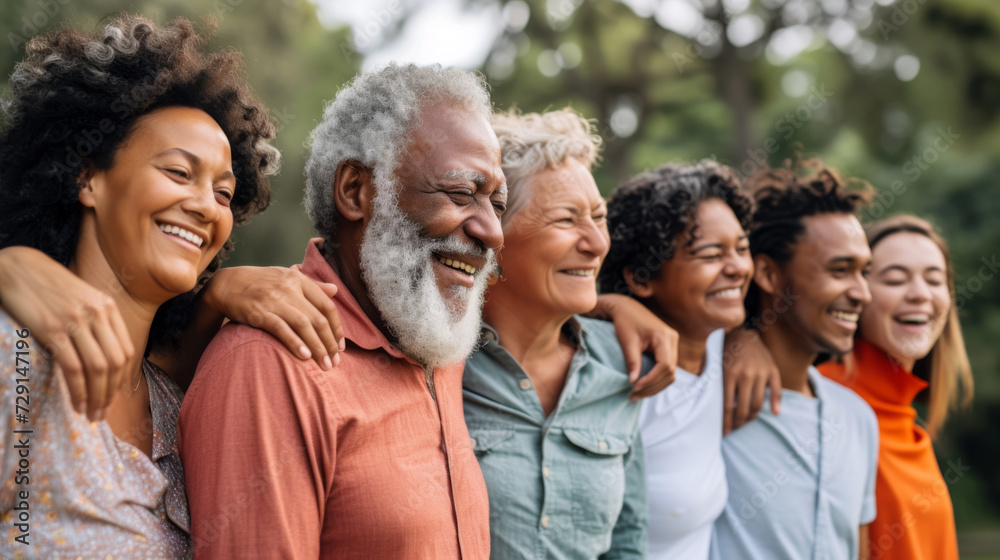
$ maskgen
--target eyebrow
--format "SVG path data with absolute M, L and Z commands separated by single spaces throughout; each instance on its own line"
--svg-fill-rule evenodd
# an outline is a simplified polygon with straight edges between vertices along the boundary
M 182 148 L 176 147 L 161 152 L 153 157 L 158 157 L 173 152 L 175 152 L 180 154 L 191 162 L 196 167 L 201 165 L 201 160 L 197 155 Z M 228 169 L 215 179 L 216 181 L 235 177 L 234 173 Z
M 858 258 L 850 256 L 838 256 L 831 258 L 828 262 L 828 264 L 832 264 L 843 263 L 853 264 L 861 262 Z M 863 263 L 862 262 L 862 266 L 869 266 L 872 262 L 870 258 L 869 260 Z
M 479 188 L 485 187 L 486 181 L 486 177 L 480 172 L 473 170 L 450 170 L 441 177 L 446 180 L 454 179 L 458 179 L 471 182 Z M 508 188 L 505 179 L 494 192 L 494 194 L 500 194 L 506 196 L 508 192 Z
M 471 182 L 479 186 L 485 185 L 486 179 L 483 174 L 473 170 L 452 170 L 447 172 L 443 175 L 443 179 L 460 179 Z

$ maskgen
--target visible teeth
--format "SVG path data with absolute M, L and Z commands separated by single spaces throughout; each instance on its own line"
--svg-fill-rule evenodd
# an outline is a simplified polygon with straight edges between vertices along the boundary
M 563 271 L 568 274 L 586 277 L 590 277 L 594 275 L 594 269 L 571 269 Z
M 191 243 L 200 248 L 204 241 L 201 237 L 189 231 L 174 225 L 162 224 L 158 224 L 159 229 L 165 233 L 177 236 Z
M 859 318 L 859 313 L 851 313 L 840 311 L 831 311 L 830 314 L 836 318 L 849 322 L 857 322 Z
M 903 315 L 898 318 L 902 322 L 914 324 L 924 324 L 930 321 L 930 316 L 926 314 L 906 314 L 908 315 Z
M 441 263 L 447 266 L 464 272 L 470 275 L 474 275 L 478 269 L 466 263 L 453 259 L 440 257 L 436 257 Z
M 733 298 L 740 297 L 742 291 L 738 288 L 731 288 L 729 289 L 721 290 L 716 292 L 710 293 L 709 296 L 715 296 L 727 298 Z

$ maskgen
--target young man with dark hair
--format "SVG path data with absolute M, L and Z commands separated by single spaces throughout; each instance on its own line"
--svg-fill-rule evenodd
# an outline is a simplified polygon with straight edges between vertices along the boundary
M 757 332 L 781 373 L 783 390 L 780 417 L 763 410 L 758 418 L 728 435 L 723 442 L 729 488 L 728 504 L 716 524 L 713 542 L 713 559 L 842 559 L 859 557 L 859 543 L 866 539 L 867 525 L 875 518 L 874 491 L 878 444 L 877 421 L 870 407 L 853 392 L 821 376 L 812 365 L 821 353 L 842 354 L 851 351 L 860 311 L 871 299 L 864 273 L 872 256 L 856 213 L 870 198 L 869 191 L 850 189 L 834 172 L 819 165 L 808 177 L 788 168 L 763 171 L 746 182 L 757 204 L 749 240 L 755 267 L 754 280 L 747 298 L 747 328 Z

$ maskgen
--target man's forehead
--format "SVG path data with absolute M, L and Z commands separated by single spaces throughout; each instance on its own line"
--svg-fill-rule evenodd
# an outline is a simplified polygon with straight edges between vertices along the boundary
M 871 259 L 871 252 L 863 228 L 858 220 L 853 214 L 845 213 L 830 213 L 805 217 L 803 226 L 805 230 L 802 240 L 812 246 L 811 250 L 816 256 L 825 260 L 832 255 L 836 257 L 850 257 L 866 261 Z

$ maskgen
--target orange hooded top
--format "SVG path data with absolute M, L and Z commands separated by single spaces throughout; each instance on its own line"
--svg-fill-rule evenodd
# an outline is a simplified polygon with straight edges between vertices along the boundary
M 958 480 L 967 468 L 949 463 L 944 476 L 936 459 L 929 434 L 915 422 L 916 412 L 911 404 L 918 393 L 927 387 L 927 383 L 904 369 L 878 349 L 862 339 L 857 339 L 853 353 L 857 370 L 848 376 L 843 364 L 831 362 L 820 365 L 819 370 L 826 376 L 852 389 L 872 407 L 878 418 L 880 437 L 876 491 L 877 515 L 870 527 L 869 546 L 871 560 L 959 560 L 953 509 L 947 485 Z

